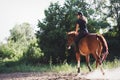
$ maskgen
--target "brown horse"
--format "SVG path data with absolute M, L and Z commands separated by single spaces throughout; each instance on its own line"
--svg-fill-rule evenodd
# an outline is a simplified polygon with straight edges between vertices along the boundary
M 91 33 L 88 34 L 83 38 L 80 40 L 78 44 L 79 52 L 76 52 L 76 57 L 78 64 L 78 73 L 80 73 L 80 55 L 81 55 L 85 56 L 87 65 L 90 72 L 91 70 L 91 68 L 89 62 L 89 55 L 92 54 L 96 61 L 96 69 L 99 63 L 100 66 L 101 64 L 106 58 L 108 54 L 108 48 L 107 43 L 105 39 L 102 35 L 94 34 L 96 33 L 93 33 L 89 34 Z M 75 39 L 75 38 L 77 35 L 76 36 L 75 31 L 70 31 L 72 32 L 68 32 L 67 35 L 67 47 L 70 48 L 70 46 L 74 43 Z M 102 71 L 102 68 L 101 69 Z

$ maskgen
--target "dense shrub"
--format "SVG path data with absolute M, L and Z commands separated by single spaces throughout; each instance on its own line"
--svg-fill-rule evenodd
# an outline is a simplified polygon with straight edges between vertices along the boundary
M 15 56 L 14 52 L 15 51 L 6 44 L 1 44 L 0 47 L 0 58 L 3 59 L 7 58 L 11 58 Z
M 26 62 L 27 63 L 31 63 L 34 64 L 39 63 L 43 60 L 41 60 L 44 55 L 41 51 L 40 48 L 36 47 L 38 46 L 34 44 L 30 44 L 30 45 L 27 49 L 23 54 L 22 61 Z

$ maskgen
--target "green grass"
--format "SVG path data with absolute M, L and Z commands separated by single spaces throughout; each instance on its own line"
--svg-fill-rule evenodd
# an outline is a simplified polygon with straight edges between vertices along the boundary
M 110 69 L 120 67 L 120 60 L 119 59 L 115 59 L 112 61 L 105 62 L 104 61 L 103 66 L 105 69 Z
M 65 62 L 66 63 L 54 65 L 52 64 L 45 64 L 47 65 L 40 64 L 34 65 L 28 64 L 17 62 L 1 62 L 0 65 L 0 73 L 4 73 L 19 72 L 65 72 L 63 73 L 67 72 L 66 73 L 70 72 L 68 73 L 73 72 L 73 73 L 77 72 L 77 66 L 76 68 L 77 64 L 73 63 L 69 64 Z M 104 62 L 103 65 L 104 68 L 107 69 L 115 68 L 120 66 L 120 60 L 116 59 L 115 60 L 110 62 L 111 61 Z M 88 72 L 88 69 L 85 63 L 81 63 L 81 71 L 84 72 Z M 95 62 L 91 65 L 94 70 L 95 68 Z

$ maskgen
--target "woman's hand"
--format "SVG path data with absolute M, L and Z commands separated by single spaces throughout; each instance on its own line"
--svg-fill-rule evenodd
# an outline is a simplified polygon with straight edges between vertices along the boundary
M 75 35 L 78 35 L 78 32 L 75 31 Z

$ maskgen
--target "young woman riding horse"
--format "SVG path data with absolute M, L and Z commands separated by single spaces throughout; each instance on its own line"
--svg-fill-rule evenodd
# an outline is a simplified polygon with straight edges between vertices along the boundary
M 81 55 L 85 56 L 87 65 L 90 72 L 91 70 L 91 68 L 89 62 L 89 55 L 92 54 L 96 61 L 96 67 L 97 67 L 99 63 L 101 66 L 102 61 L 105 60 L 106 56 L 107 57 L 108 52 L 108 48 L 107 43 L 105 39 L 102 35 L 94 34 L 92 34 L 88 33 L 88 31 L 86 25 L 87 21 L 86 19 L 81 12 L 78 12 L 77 18 L 78 18 L 76 25 L 76 31 L 72 31 L 67 34 L 67 46 L 70 47 L 75 41 L 75 47 L 76 57 L 78 64 L 78 74 L 80 71 L 80 55 Z M 100 54 L 102 53 L 103 55 Z M 101 58 L 102 56 L 102 60 Z
M 75 34 L 77 35 L 75 39 L 75 43 L 76 47 L 75 45 L 76 49 L 76 52 L 78 52 L 78 44 L 79 40 L 83 37 L 88 33 L 87 27 L 86 23 L 87 25 L 87 19 L 83 14 L 82 12 L 78 12 L 77 15 L 77 19 L 79 20 L 76 21 L 76 25 Z

